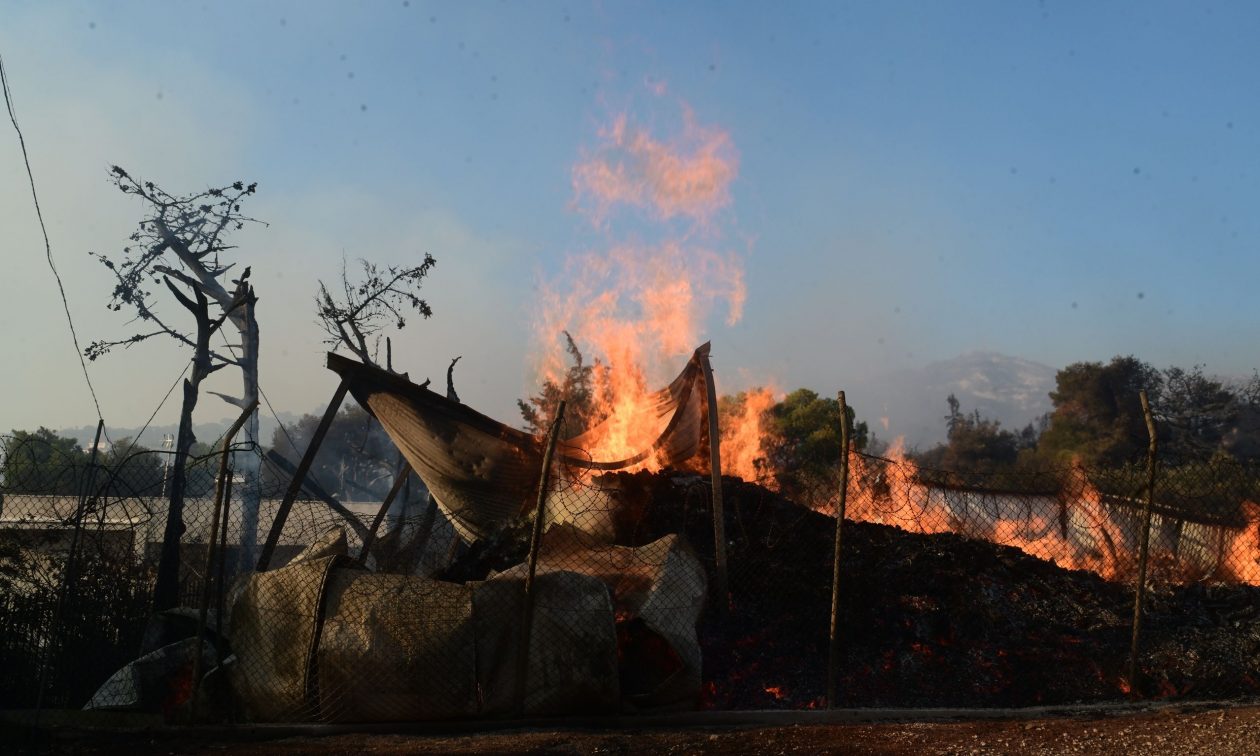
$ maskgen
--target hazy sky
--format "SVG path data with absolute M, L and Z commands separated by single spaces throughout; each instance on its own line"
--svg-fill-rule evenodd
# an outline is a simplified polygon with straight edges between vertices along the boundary
M 436 314 L 394 338 L 398 365 L 440 383 L 449 357 L 463 355 L 456 377 L 463 400 L 502 420 L 515 421 L 514 399 L 531 389 L 536 371 L 537 304 L 581 276 L 572 265 L 626 249 L 671 250 L 721 264 L 683 263 L 682 272 L 742 270 L 743 307 L 733 325 L 731 278 L 695 312 L 725 391 L 765 382 L 832 392 L 895 369 L 986 348 L 1055 365 L 1131 352 L 1157 365 L 1205 363 L 1212 372 L 1245 375 L 1260 364 L 1260 212 L 1260 5 L 1253 3 L 700 3 L 150 2 L 6 2 L 0 6 L 0 44 L 53 245 L 82 343 L 130 334 L 122 314 L 105 311 L 112 281 L 88 251 L 119 251 L 143 210 L 105 180 L 110 163 L 178 192 L 241 179 L 260 183 L 248 211 L 266 222 L 236 235 L 260 298 L 264 390 L 278 410 L 315 411 L 333 390 L 311 304 L 318 280 L 336 277 L 343 256 L 406 265 L 429 251 L 440 261 L 424 291 Z M 4 337 L 0 429 L 82 425 L 95 418 L 46 261 L 15 134 L 6 120 L 0 128 L 0 307 Z M 187 361 L 174 343 L 153 343 L 89 364 L 107 422 L 142 424 Z M 624 193 L 610 210 L 577 168 L 603 162 L 670 179 L 674 168 L 705 168 L 705 156 L 717 159 L 712 183 L 685 185 L 705 202 L 674 213 L 658 202 L 661 183 Z M 205 397 L 198 417 L 212 420 L 233 413 L 217 399 Z M 177 394 L 157 418 L 176 418 Z

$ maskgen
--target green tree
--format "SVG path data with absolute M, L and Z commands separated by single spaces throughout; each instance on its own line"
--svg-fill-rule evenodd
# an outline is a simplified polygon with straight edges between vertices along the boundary
M 607 403 L 597 401 L 597 388 L 599 375 L 608 369 L 598 359 L 591 365 L 586 364 L 582 353 L 569 332 L 563 331 L 567 352 L 573 363 L 567 370 L 561 383 L 547 378 L 538 394 L 517 402 L 527 429 L 531 432 L 540 435 L 548 432 L 560 400 L 566 400 L 566 423 L 568 437 L 576 436 L 605 419 L 600 409 Z
M 1148 444 L 1148 436 L 1139 398 L 1139 391 L 1146 389 L 1154 405 L 1159 403 L 1163 382 L 1161 374 L 1148 364 L 1131 356 L 1117 356 L 1108 363 L 1090 362 L 1075 363 L 1059 371 L 1056 377 L 1056 389 L 1049 394 L 1055 408 L 1051 412 L 1050 425 L 1039 441 L 1039 452 L 1060 463 L 1076 457 L 1089 466 L 1115 467 L 1144 460 Z
M 1222 447 L 1226 452 L 1239 461 L 1251 463 L 1260 461 L 1260 373 L 1253 373 L 1251 379 L 1234 389 L 1234 398 L 1235 410 L 1231 427 L 1227 430 L 1222 439 Z
M 107 452 L 100 456 L 100 463 L 104 469 L 99 475 L 98 484 L 108 496 L 160 496 L 163 492 L 164 472 L 161 455 L 137 443 L 129 437 L 122 437 L 115 441 Z
M 1219 381 L 1205 376 L 1202 366 L 1196 365 L 1188 370 L 1173 366 L 1162 372 L 1163 388 L 1158 405 L 1154 408 L 1159 418 L 1161 457 L 1169 461 L 1201 461 L 1210 457 L 1221 448 L 1226 437 L 1237 424 L 1245 401 Z
M 356 403 L 351 403 L 337 414 L 314 459 L 308 478 L 342 501 L 379 500 L 388 492 L 396 465 L 398 452 L 377 420 Z M 305 451 L 320 421 L 320 417 L 308 413 L 295 423 L 275 429 L 271 447 L 295 464 Z M 265 474 L 266 487 L 272 491 L 281 491 L 289 482 L 288 472 L 268 470 Z
M 763 442 L 766 464 L 784 492 L 790 495 L 830 481 L 837 472 L 841 452 L 839 403 L 836 399 L 821 397 L 811 389 L 799 388 L 768 409 L 766 421 L 767 433 Z M 869 436 L 869 428 L 865 422 L 855 422 L 855 409 L 849 405 L 847 412 L 852 429 L 851 438 L 853 449 L 865 449 Z
M 79 447 L 77 439 L 60 436 L 42 425 L 34 432 L 15 430 L 4 444 L 3 474 L 0 478 L 0 488 L 6 493 L 51 494 L 78 494 L 81 475 L 86 466 L 87 456 Z
M 921 466 L 964 473 L 989 472 L 1014 464 L 1018 456 L 1018 437 L 1010 431 L 1001 428 L 999 422 L 981 416 L 977 411 L 954 425 L 948 436 L 948 441 L 918 455 L 917 460 Z
M 1002 428 L 999 421 L 985 417 L 977 410 L 963 414 L 959 400 L 951 393 L 947 398 L 948 414 L 943 418 L 947 428 L 947 440 L 926 451 L 914 454 L 920 480 L 926 483 L 1033 493 L 1049 493 L 1059 490 L 1062 469 L 1037 452 L 1040 439 L 1048 424 L 1048 416 L 1041 417 L 1036 425 L 1030 422 L 1017 432 Z

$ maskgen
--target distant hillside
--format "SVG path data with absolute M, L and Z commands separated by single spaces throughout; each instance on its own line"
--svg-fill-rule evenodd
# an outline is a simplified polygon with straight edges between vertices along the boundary
M 194 423 L 194 430 L 197 440 L 212 445 L 229 427 L 236 417 L 225 417 L 217 421 Z M 160 450 L 163 436 L 167 434 L 174 436 L 179 428 L 176 424 L 162 425 L 155 424 L 148 427 L 138 441 L 142 446 Z M 57 434 L 77 439 L 80 445 L 86 447 L 90 445 L 95 432 L 95 425 L 57 429 Z M 264 445 L 269 445 L 273 434 L 278 424 L 270 412 L 263 412 L 259 419 L 260 439 Z M 116 440 L 125 437 L 134 438 L 140 427 L 115 427 L 107 424 L 106 429 L 109 438 Z M 280 412 L 279 417 L 286 425 L 296 422 L 300 416 L 289 412 Z
M 1005 429 L 1018 430 L 1053 408 L 1047 394 L 1055 387 L 1056 369 L 1043 364 L 994 352 L 970 352 L 949 360 L 933 363 L 919 369 L 897 371 L 849 393 L 860 418 L 868 422 L 879 438 L 887 440 L 903 435 L 909 447 L 925 448 L 944 440 L 948 395 L 954 393 L 966 414 L 978 408 L 982 415 L 999 421 Z M 886 428 L 881 418 L 887 418 Z

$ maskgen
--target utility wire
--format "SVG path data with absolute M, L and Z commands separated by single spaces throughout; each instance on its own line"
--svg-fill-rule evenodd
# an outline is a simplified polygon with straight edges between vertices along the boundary
M 147 429 L 163 406 L 185 375 L 192 364 L 193 364 L 191 359 L 184 367 L 146 422 L 142 428 L 135 434 L 134 438 L 137 442 Z
M 297 453 L 301 453 L 298 449 L 294 440 L 274 409 L 263 389 L 260 380 L 257 385 L 259 393 L 264 403 L 267 407 L 272 416 L 276 421 L 282 433 L 288 441 L 290 445 Z M 234 359 L 240 360 L 240 358 L 235 349 L 227 339 L 226 335 L 220 331 L 220 336 L 225 346 Z M 255 439 L 255 444 L 259 447 L 258 451 L 261 456 L 261 443 L 260 439 Z
M 8 114 L 18 137 L 29 181 L 35 208 L 43 236 L 45 245 L 47 262 L 56 280 L 76 354 L 78 358 L 98 415 L 98 420 L 103 419 L 101 408 L 87 369 L 83 351 L 80 347 L 63 284 L 53 259 L 50 243 L 39 202 L 34 179 L 24 138 L 15 115 L 12 97 L 2 58 L 0 55 L 0 87 L 2 87 Z

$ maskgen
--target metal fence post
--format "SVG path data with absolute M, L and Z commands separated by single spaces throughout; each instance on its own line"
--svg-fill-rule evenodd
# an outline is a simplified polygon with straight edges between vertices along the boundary
M 1138 670 L 1138 657 L 1142 614 L 1146 590 L 1146 579 L 1155 484 L 1158 448 L 1157 443 L 1157 430 L 1146 391 L 1142 390 L 1139 394 L 1140 400 L 1149 438 L 1147 496 L 1144 504 L 1142 533 L 1140 541 L 1138 571 L 1133 613 L 1132 634 L 1128 673 L 1131 697 L 1139 697 Z
M 836 518 L 832 583 L 829 640 L 829 657 L 827 687 L 827 708 L 835 708 L 837 695 L 836 687 L 840 655 L 839 618 L 842 531 L 846 512 L 849 465 L 850 425 L 845 392 L 841 390 L 838 394 L 838 401 L 841 417 L 841 435 L 840 466 L 838 500 L 835 514 Z

